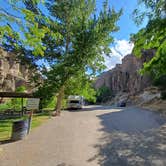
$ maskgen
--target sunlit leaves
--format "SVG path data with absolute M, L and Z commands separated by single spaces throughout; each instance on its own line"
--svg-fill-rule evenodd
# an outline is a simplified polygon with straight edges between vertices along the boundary
M 19 30 L 20 35 L 18 36 L 21 38 L 17 39 L 22 43 L 22 46 L 27 47 L 28 47 L 33 50 L 34 55 L 44 55 L 44 50 L 45 52 L 46 47 L 43 46 L 42 41 L 42 40 L 46 34 L 47 33 L 49 33 L 49 29 L 45 26 L 39 26 L 37 22 L 37 20 L 41 19 L 45 19 L 45 17 L 39 13 L 37 14 L 30 10 L 26 9 L 24 5 L 22 4 L 25 2 L 27 2 L 27 0 L 22 1 L 18 0 L 11 0 L 6 2 L 10 7 L 12 12 L 15 12 L 19 15 L 13 15 L 10 11 L 10 13 L 4 9 L 2 11 L 1 9 L 0 16 L 2 21 L 4 19 L 6 23 L 6 25 L 4 25 L 0 26 L 1 30 L 0 39 L 1 37 L 1 43 L 4 42 L 5 42 L 4 35 L 8 36 L 13 38 L 13 34 L 15 34 L 17 30 L 15 28 L 17 27 L 17 29 L 19 28 L 20 32 Z M 40 0 L 31 0 L 31 2 L 35 5 L 37 5 L 39 3 L 44 2 Z M 14 27 L 13 25 L 14 23 Z
M 145 18 L 146 16 L 148 19 L 148 23 L 146 27 L 138 32 L 137 34 L 131 36 L 131 40 L 134 41 L 134 45 L 133 53 L 137 56 L 141 56 L 142 50 L 154 49 L 156 52 L 155 56 L 148 62 L 145 63 L 143 69 L 139 72 L 142 74 L 146 73 L 150 73 L 154 79 L 156 79 L 160 78 L 160 76 L 166 75 L 166 4 L 165 0 L 139 0 L 139 5 L 143 4 L 146 10 L 143 10 L 135 9 L 134 14 L 134 18 L 136 22 L 138 24 L 142 22 Z
M 25 15 L 25 19 L 29 22 L 31 22 L 35 23 L 35 14 L 29 10 L 25 9 L 22 9 L 22 13 Z
M 142 50 L 154 49 L 156 50 L 156 54 L 155 55 L 150 61 L 145 63 L 144 66 L 144 67 L 141 71 L 142 74 L 146 73 L 144 72 L 148 72 L 150 73 L 156 78 L 160 77 L 160 75 L 166 74 L 166 20 L 164 19 L 155 19 L 157 20 L 150 21 L 146 28 L 143 29 L 136 34 L 131 37 L 131 40 L 134 41 L 135 45 L 133 51 L 133 53 L 137 56 L 141 56 L 142 52 Z
M 165 0 L 138 0 L 138 4 L 137 8 L 133 11 L 133 18 L 136 24 L 140 25 L 145 18 L 148 18 L 150 20 L 161 18 L 165 18 L 166 16 L 166 4 Z M 146 10 L 141 10 L 144 9 Z
M 88 74 L 82 73 L 81 72 L 75 77 L 71 77 L 68 81 L 66 85 L 66 89 L 65 94 L 68 95 L 79 95 L 84 96 L 85 99 L 89 101 L 95 102 L 96 100 L 96 92 L 94 88 L 92 86 L 93 81 L 88 77 Z

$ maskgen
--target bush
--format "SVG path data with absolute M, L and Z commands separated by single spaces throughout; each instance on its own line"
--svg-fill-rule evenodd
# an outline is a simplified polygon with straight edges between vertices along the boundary
M 2 103 L 4 104 L 0 104 L 0 111 L 3 111 L 8 109 L 12 107 L 7 103 Z
M 157 86 L 158 86 L 163 89 L 166 89 L 166 75 L 164 75 L 160 76 L 160 77 L 155 79 L 154 81 L 154 85 Z
M 154 80 L 154 85 L 159 87 L 161 91 L 161 97 L 164 101 L 166 98 L 166 75 L 163 75 L 158 78 Z
M 161 98 L 164 100 L 166 100 L 166 91 L 162 91 L 161 94 Z
M 56 104 L 57 98 L 55 96 L 51 96 L 53 97 L 47 98 L 42 99 L 41 104 L 43 109 L 44 108 L 54 109 Z
M 21 110 L 21 106 L 22 100 L 21 102 L 22 99 L 20 98 L 15 98 L 11 99 L 11 101 L 9 102 L 9 106 L 10 104 L 12 108 L 16 110 Z M 16 92 L 18 93 L 25 92 L 26 91 L 26 87 L 24 86 L 20 86 L 16 88 Z M 23 99 L 23 106 L 24 104 L 25 106 L 26 100 L 27 99 Z
M 99 102 L 99 103 L 108 101 L 112 96 L 111 90 L 107 87 L 105 86 L 103 86 L 97 90 L 97 102 Z

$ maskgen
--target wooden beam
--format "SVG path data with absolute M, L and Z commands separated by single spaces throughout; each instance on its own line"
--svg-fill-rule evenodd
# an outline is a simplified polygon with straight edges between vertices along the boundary
M 10 92 L 0 92 L 0 97 L 13 98 L 41 98 L 39 97 L 34 96 L 34 94 L 32 93 L 24 93 Z

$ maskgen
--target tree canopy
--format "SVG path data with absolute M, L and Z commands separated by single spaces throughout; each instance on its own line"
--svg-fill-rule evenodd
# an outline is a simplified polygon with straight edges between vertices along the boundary
M 166 4 L 165 0 L 138 0 L 138 5 L 137 7 L 133 12 L 134 19 L 135 21 L 138 25 L 141 24 L 144 19 L 147 18 L 150 20 L 148 21 L 162 18 L 165 18 L 166 10 Z M 146 10 L 143 10 L 144 9 Z
M 166 5 L 165 0 L 140 0 L 139 3 L 141 6 L 141 3 L 145 5 L 146 9 L 146 11 L 140 11 L 137 9 L 135 9 L 134 14 L 134 18 L 136 23 L 141 24 L 142 20 L 146 17 L 148 18 L 148 22 L 147 26 L 139 31 L 138 33 L 131 36 L 131 40 L 134 41 L 135 46 L 134 47 L 133 51 L 135 55 L 140 56 L 141 56 L 141 51 L 143 50 L 152 49 L 156 50 L 156 53 L 154 57 L 148 62 L 144 64 L 144 67 L 141 72 L 142 73 L 148 72 L 152 75 L 154 79 L 159 79 L 161 76 L 166 75 L 166 66 L 165 68 L 166 62 Z
M 50 27 L 56 31 L 60 34 L 60 39 L 56 40 L 51 36 L 47 36 L 51 42 L 49 43 L 48 52 L 51 51 L 54 56 L 50 57 L 55 61 L 51 65 L 50 71 L 46 73 L 47 80 L 46 81 L 49 86 L 60 89 L 60 93 L 62 87 L 68 89 L 67 87 L 75 88 L 75 91 L 73 88 L 73 93 L 77 93 L 81 90 L 79 86 L 72 86 L 75 84 L 79 85 L 86 80 L 86 84 L 82 87 L 85 95 L 89 93 L 84 91 L 88 91 L 94 93 L 87 82 L 86 76 L 87 76 L 86 72 L 88 71 L 94 74 L 104 68 L 104 64 L 103 66 L 104 58 L 101 53 L 109 54 L 110 50 L 109 46 L 113 39 L 111 33 L 118 30 L 118 27 L 116 26 L 116 22 L 121 14 L 121 11 L 117 14 L 114 9 L 110 9 L 107 2 L 104 2 L 103 9 L 98 16 L 95 12 L 95 1 L 91 0 L 87 1 L 82 0 L 72 1 L 62 0 L 64 1 L 56 1 L 56 2 L 49 0 L 47 4 L 47 7 L 51 14 L 52 18 L 57 21 L 53 21 Z
M 8 45 L 7 44 L 15 50 L 20 51 L 20 47 L 25 47 L 29 49 L 32 53 L 32 54 L 36 56 L 40 55 L 44 56 L 44 51 L 46 48 L 42 43 L 42 39 L 44 38 L 45 34 L 49 32 L 49 30 L 46 25 L 38 24 L 38 20 L 44 20 L 46 23 L 49 19 L 45 17 L 40 9 L 41 8 L 36 8 L 40 3 L 44 4 L 44 0 L 6 0 L 5 5 L 0 7 L 0 24 L 1 22 L 0 29 L 0 44 L 1 46 Z
M 90 99 L 90 94 L 94 95 L 94 92 L 90 85 L 92 76 L 101 71 L 104 67 L 104 59 L 103 54 L 110 54 L 110 45 L 113 41 L 112 33 L 117 31 L 119 29 L 116 23 L 121 15 L 122 11 L 117 12 L 108 5 L 108 1 L 103 2 L 103 7 L 99 13 L 96 13 L 96 4 L 95 0 L 70 0 L 72 1 L 64 0 L 48 0 L 43 3 L 41 9 L 41 1 L 37 0 L 22 0 L 24 1 L 15 0 L 10 2 L 11 8 L 21 11 L 22 19 L 22 24 L 19 26 L 21 31 L 19 34 L 13 29 L 11 21 L 19 24 L 16 18 L 10 20 L 13 16 L 8 13 L 3 13 L 3 19 L 7 16 L 9 20 L 6 25 L 1 27 L 2 31 L 1 35 L 3 46 L 7 46 L 14 47 L 15 50 L 22 51 L 22 54 L 27 54 L 34 60 L 34 55 L 43 55 L 43 57 L 39 58 L 47 62 L 46 68 L 43 68 L 42 73 L 44 80 L 44 86 L 40 88 L 45 92 L 49 92 L 49 94 L 58 94 L 58 98 L 57 103 L 60 103 L 57 109 L 60 109 L 61 101 L 63 97 L 63 93 L 70 89 L 71 93 L 84 93 Z M 46 13 L 44 9 L 46 9 Z

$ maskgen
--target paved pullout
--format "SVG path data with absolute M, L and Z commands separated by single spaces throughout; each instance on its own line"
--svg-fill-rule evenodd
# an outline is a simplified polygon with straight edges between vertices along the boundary
M 132 107 L 123 109 L 104 106 L 89 106 L 80 111 L 64 111 L 60 117 L 56 117 L 49 120 L 38 128 L 34 129 L 26 139 L 12 143 L 0 145 L 0 149 L 4 149 L 0 153 L 0 166 L 131 166 L 166 166 L 166 120 L 155 113 L 137 108 Z

